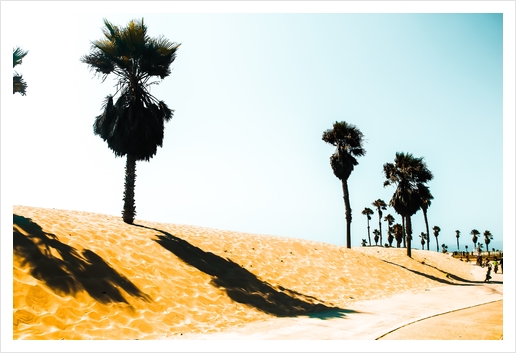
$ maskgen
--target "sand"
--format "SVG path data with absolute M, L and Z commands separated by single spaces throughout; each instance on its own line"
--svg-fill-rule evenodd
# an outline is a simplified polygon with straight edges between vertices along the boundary
M 134 225 L 125 224 L 120 217 L 85 212 L 20 206 L 13 206 L 13 340 L 138 340 L 207 339 L 233 332 L 246 332 L 250 335 L 260 331 L 259 327 L 274 322 L 285 328 L 297 320 L 318 318 L 319 324 L 327 319 L 344 321 L 360 311 L 365 312 L 368 303 L 402 303 L 406 295 L 426 296 L 445 287 L 449 302 L 458 302 L 453 296 L 454 288 L 466 288 L 465 284 L 478 284 L 479 276 L 478 267 L 434 251 L 414 250 L 412 258 L 406 257 L 406 249 L 374 247 L 355 247 L 351 249 L 326 243 L 267 235 L 252 234 L 192 226 L 136 220 Z M 302 332 L 295 332 L 286 339 L 307 339 Z M 500 284 L 493 298 L 499 301 L 504 291 Z M 344 339 L 338 336 L 327 339 Z M 264 327 L 261 332 L 271 332 Z M 264 336 L 255 339 L 268 339 Z

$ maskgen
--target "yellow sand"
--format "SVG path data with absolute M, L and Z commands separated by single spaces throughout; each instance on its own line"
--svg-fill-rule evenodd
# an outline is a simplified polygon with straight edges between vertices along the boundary
M 135 220 L 135 225 L 126 225 L 120 217 L 85 212 L 13 206 L 13 339 L 110 339 L 170 339 L 189 333 L 212 333 L 273 317 L 299 316 L 335 308 L 345 309 L 355 301 L 387 297 L 406 291 L 416 292 L 449 283 L 456 283 L 457 279 L 474 280 L 470 265 L 435 251 L 413 250 L 412 258 L 406 257 L 406 249 L 371 247 L 348 248 L 314 241 L 228 231 L 192 226 Z

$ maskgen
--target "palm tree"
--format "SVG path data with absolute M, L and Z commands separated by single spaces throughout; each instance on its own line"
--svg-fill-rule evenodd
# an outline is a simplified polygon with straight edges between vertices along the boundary
M 393 230 L 394 236 L 396 240 L 397 244 L 397 248 L 400 248 L 400 246 L 403 240 L 403 228 L 401 224 L 397 223 L 395 224 L 394 224 L 392 228 Z
M 171 74 L 170 66 L 175 59 L 179 44 L 174 43 L 163 37 L 151 38 L 147 35 L 147 27 L 142 20 L 131 20 L 125 28 L 118 28 L 105 19 L 103 33 L 105 38 L 92 42 L 91 53 L 82 57 L 81 62 L 86 63 L 95 74 L 102 75 L 103 81 L 112 73 L 118 79 L 115 94 L 106 96 L 101 115 L 97 116 L 93 125 L 94 133 L 102 138 L 117 157 L 127 156 L 126 165 L 123 216 L 124 223 L 132 224 L 136 213 L 134 197 L 136 162 L 143 160 L 148 161 L 156 154 L 158 146 L 162 147 L 164 132 L 164 124 L 172 118 L 173 112 L 164 102 L 157 99 L 150 93 L 149 87 L 160 82 L 153 80 L 158 78 L 162 80 Z M 115 103 L 113 97 L 119 94 Z
M 434 226 L 433 228 L 433 232 L 436 239 L 437 250 L 435 251 L 439 252 L 439 246 L 438 239 L 439 233 L 441 230 L 439 226 Z
M 387 206 L 385 202 L 383 200 L 379 199 L 377 199 L 371 204 L 377 209 L 379 218 L 379 227 L 380 245 L 384 244 L 383 243 L 382 236 L 382 226 L 381 228 L 382 214 L 383 216 L 382 210 L 387 210 Z
M 459 243 L 460 231 L 458 230 L 454 231 L 456 232 L 457 245 L 457 249 L 458 251 L 460 250 Z
M 22 75 L 15 71 L 13 78 L 13 94 L 19 93 L 23 96 L 27 95 L 26 94 L 27 84 L 23 79 Z M 25 51 L 18 47 L 13 50 L 13 68 L 18 65 L 22 64 L 22 60 L 28 53 L 28 51 Z
M 392 242 L 394 238 L 392 235 L 392 230 L 391 226 L 393 225 L 395 219 L 394 218 L 391 214 L 389 214 L 384 217 L 384 222 L 385 220 L 388 224 L 387 233 L 388 231 L 388 240 L 389 246 L 392 246 Z
M 493 236 L 489 230 L 485 230 L 483 234 L 484 236 L 484 242 L 486 246 L 486 251 L 489 251 L 489 247 L 488 247 L 490 242 L 493 238 Z
M 380 233 L 378 229 L 374 229 L 373 234 L 375 235 L 374 238 L 375 244 L 377 247 L 379 238 Z
M 367 226 L 368 234 L 369 244 L 371 247 L 370 229 L 369 221 L 371 220 L 371 215 L 374 213 L 373 210 L 367 207 L 362 211 L 362 214 L 367 216 Z
M 343 195 L 345 207 L 346 225 L 346 242 L 347 248 L 351 248 L 351 231 L 352 211 L 350 206 L 348 186 L 347 181 L 355 166 L 358 165 L 357 157 L 365 155 L 366 151 L 363 147 L 363 134 L 356 126 L 347 123 L 343 121 L 333 123 L 333 129 L 329 129 L 323 132 L 322 140 L 336 147 L 336 151 L 330 158 L 330 163 L 335 176 L 342 181 Z
M 419 235 L 421 239 L 422 250 L 424 250 L 425 240 L 426 238 L 427 240 L 427 236 L 425 232 L 421 232 L 421 234 Z
M 474 248 L 478 247 L 477 246 L 478 237 L 477 236 L 481 233 L 478 230 L 474 229 L 469 233 L 472 235 L 473 235 L 472 240 L 474 244 Z
M 420 190 L 425 187 L 427 182 L 433 179 L 433 175 L 424 162 L 423 157 L 419 158 L 414 157 L 412 154 L 408 153 L 397 152 L 394 163 L 387 163 L 383 165 L 384 174 L 387 179 L 384 183 L 384 187 L 392 184 L 396 184 L 396 189 L 390 202 L 390 206 L 392 206 L 398 214 L 405 216 L 406 220 L 407 244 L 407 256 L 411 257 L 411 241 L 412 231 L 411 216 L 415 214 L 420 208 L 422 204 Z
M 420 184 L 419 187 L 419 193 L 421 197 L 421 208 L 423 213 L 426 229 L 426 234 L 429 234 L 429 226 L 428 222 L 427 213 L 428 208 L 431 204 L 431 200 L 433 199 L 433 195 L 430 193 L 429 188 L 422 184 Z M 427 238 L 427 250 L 429 250 L 430 243 L 430 239 L 428 236 Z
M 448 248 L 448 246 L 444 244 L 442 244 L 442 253 L 446 253 Z

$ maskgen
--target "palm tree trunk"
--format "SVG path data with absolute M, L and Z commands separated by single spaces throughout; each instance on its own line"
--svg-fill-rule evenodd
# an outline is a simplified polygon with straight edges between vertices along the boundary
M 429 250 L 430 244 L 429 228 L 427 216 L 427 213 L 425 209 L 423 209 L 423 213 L 426 227 L 427 241 L 427 250 Z
M 369 215 L 367 215 L 368 218 L 367 219 L 368 227 L 367 225 L 368 230 L 368 234 L 369 246 L 371 246 L 371 242 L 370 231 L 369 219 Z
M 345 205 L 346 225 L 346 247 L 351 250 L 351 226 L 350 228 L 352 218 L 351 213 L 351 209 L 349 199 L 349 193 L 348 189 L 347 180 L 342 180 L 343 194 L 344 201 Z
M 136 173 L 136 158 L 128 153 L 126 163 L 124 192 L 123 221 L 129 224 L 133 224 L 134 219 L 136 214 L 135 202 L 134 197 L 135 193 L 134 193 Z
M 411 217 L 409 216 L 408 215 L 406 220 L 407 226 L 407 256 L 410 257 L 411 257 L 411 238 L 412 230 L 411 221 Z
M 379 229 L 380 235 L 379 233 L 380 237 L 380 246 L 383 246 L 382 243 L 383 245 L 382 234 L 381 217 L 381 213 L 379 213 Z
M 437 250 L 435 251 L 439 252 L 439 246 L 438 239 L 438 235 L 434 236 L 436 237 L 436 246 Z
M 406 217 L 402 216 L 402 231 L 403 235 L 402 237 L 403 243 L 403 247 L 406 247 L 406 241 L 405 224 L 405 218 Z

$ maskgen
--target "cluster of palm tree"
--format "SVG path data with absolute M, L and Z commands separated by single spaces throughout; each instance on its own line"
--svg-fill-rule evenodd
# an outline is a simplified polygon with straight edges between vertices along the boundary
M 24 97 L 26 95 L 27 83 L 24 81 L 23 76 L 15 71 L 13 77 L 13 94 L 20 93 Z M 22 64 L 23 59 L 28 53 L 28 51 L 25 51 L 19 47 L 13 49 L 13 68 L 17 66 Z
M 472 241 L 474 245 L 474 248 L 478 250 L 478 251 L 482 251 L 483 245 L 482 243 L 478 243 L 478 247 L 477 245 L 478 239 L 478 235 L 482 234 L 476 229 L 473 229 L 470 233 L 472 236 Z M 486 250 L 489 251 L 489 245 L 493 237 L 492 233 L 488 230 L 485 230 L 483 234 L 484 236 L 484 243 L 486 246 Z
M 394 185 L 396 189 L 389 203 L 402 218 L 403 225 L 401 238 L 406 239 L 407 255 L 411 258 L 411 250 L 412 228 L 411 218 L 419 209 L 423 210 L 427 230 L 429 234 L 426 212 L 433 198 L 426 184 L 433 179 L 433 175 L 422 158 L 418 158 L 409 153 L 397 152 L 393 163 L 384 164 L 383 169 L 386 179 L 383 186 Z M 346 220 L 346 246 L 351 249 L 351 235 L 350 227 L 352 218 L 347 181 L 354 168 L 358 163 L 356 158 L 365 155 L 365 150 L 363 146 L 363 134 L 355 125 L 344 122 L 335 122 L 332 129 L 324 131 L 322 140 L 335 146 L 337 150 L 330 156 L 330 163 L 336 177 L 342 181 Z M 373 231 L 375 243 L 382 242 L 381 222 L 382 210 L 386 210 L 387 204 L 382 200 L 378 199 L 371 204 L 377 209 L 379 217 L 379 229 Z M 369 244 L 371 245 L 369 221 L 373 212 L 370 208 L 365 208 L 362 214 L 367 215 Z M 393 228 L 394 237 L 398 240 L 399 235 Z M 389 221 L 394 222 L 390 216 Z M 425 238 L 429 243 L 427 234 Z M 389 226 L 389 236 L 391 231 Z

